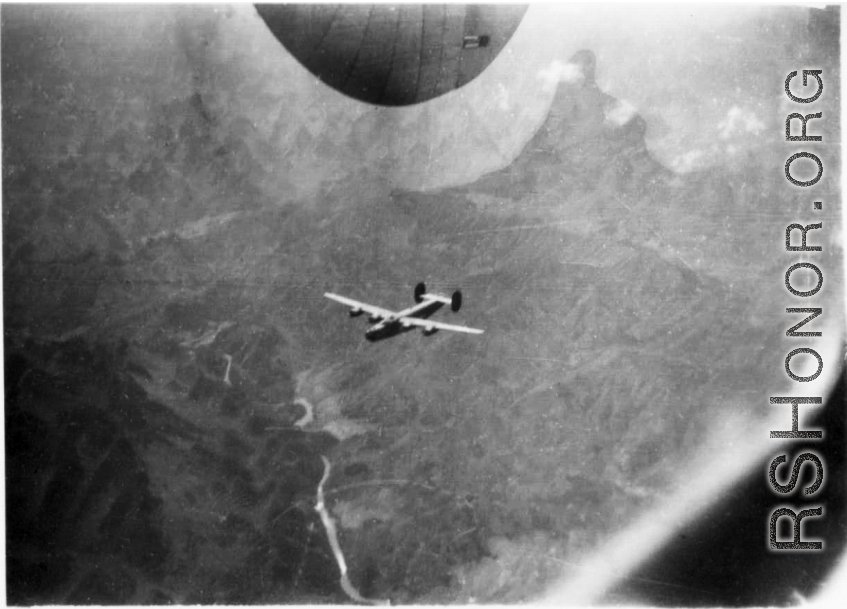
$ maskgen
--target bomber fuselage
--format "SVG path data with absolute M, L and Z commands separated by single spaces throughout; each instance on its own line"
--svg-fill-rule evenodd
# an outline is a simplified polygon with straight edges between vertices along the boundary
M 425 300 L 425 301 L 410 308 L 399 312 L 395 315 L 381 320 L 366 331 L 365 334 L 366 339 L 372 342 L 392 337 L 411 330 L 416 326 L 404 326 L 400 318 L 407 317 L 412 317 L 424 319 L 428 318 L 442 307 L 444 303 L 433 300 Z

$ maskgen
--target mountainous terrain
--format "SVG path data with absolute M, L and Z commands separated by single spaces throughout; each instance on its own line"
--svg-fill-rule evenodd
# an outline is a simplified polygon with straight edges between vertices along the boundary
M 312 196 L 284 186 L 299 179 L 269 164 L 250 124 L 223 122 L 198 91 L 147 104 L 156 121 L 123 123 L 107 134 L 83 116 L 85 91 L 60 90 L 64 81 L 8 69 L 4 28 L 3 190 L 8 592 L 10 603 L 344 603 L 336 559 L 315 504 L 327 457 L 333 468 L 323 489 L 353 584 L 363 597 L 404 602 L 510 602 L 530 599 L 595 547 L 682 484 L 679 466 L 716 433 L 716 422 L 767 415 L 761 387 L 782 385 L 785 260 L 778 258 L 787 210 L 807 210 L 778 177 L 783 150 L 744 161 L 743 170 L 677 174 L 657 163 L 644 144 L 646 121 L 596 86 L 594 53 L 585 49 L 569 60 L 581 77 L 560 84 L 545 122 L 510 164 L 467 185 L 417 192 L 399 189 L 375 172 L 323 179 Z M 463 289 L 465 307 L 445 320 L 485 328 L 483 336 L 409 333 L 375 345 L 364 340 L 365 321 L 322 297 L 329 290 L 389 308 L 409 306 L 414 284 L 422 279 L 433 292 Z M 301 127 L 289 152 L 308 150 L 343 166 L 329 134 Z M 62 128 L 32 144 L 41 123 Z M 835 203 L 814 218 L 835 224 Z M 837 87 L 827 103 L 838 108 Z

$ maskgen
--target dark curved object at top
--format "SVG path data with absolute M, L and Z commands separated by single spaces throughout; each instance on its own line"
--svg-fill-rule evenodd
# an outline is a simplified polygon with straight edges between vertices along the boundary
M 369 103 L 391 106 L 409 105 L 429 100 L 467 84 L 477 76 L 490 64 L 512 36 L 527 9 L 526 5 L 378 5 L 347 4 L 277 5 L 259 4 L 254 7 L 279 42 L 312 73 L 325 83 L 348 96 Z

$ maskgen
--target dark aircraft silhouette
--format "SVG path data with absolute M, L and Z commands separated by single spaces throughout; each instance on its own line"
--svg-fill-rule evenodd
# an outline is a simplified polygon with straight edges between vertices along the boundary
M 354 317 L 368 312 L 370 322 L 375 324 L 365 332 L 365 336 L 370 342 L 392 337 L 417 327 L 422 328 L 424 335 L 429 336 L 440 330 L 444 330 L 476 334 L 482 334 L 483 330 L 433 321 L 426 319 L 447 303 L 455 313 L 461 308 L 462 298 L 460 291 L 455 291 L 451 298 L 435 294 L 426 293 L 425 283 L 418 283 L 414 290 L 415 305 L 397 312 L 381 308 L 331 293 L 323 294 L 328 298 L 350 307 L 350 316 Z

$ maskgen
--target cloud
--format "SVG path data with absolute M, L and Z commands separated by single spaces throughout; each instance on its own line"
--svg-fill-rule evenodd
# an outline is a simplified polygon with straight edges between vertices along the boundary
M 730 160 L 736 159 L 742 154 L 755 148 L 759 141 L 754 136 L 760 136 L 762 132 L 766 130 L 766 124 L 753 112 L 733 105 L 726 113 L 725 118 L 717 123 L 717 140 L 708 145 L 689 149 L 674 156 L 669 164 L 671 169 L 679 173 L 685 173 L 703 169 L 714 164 L 716 158 Z
M 706 158 L 703 150 L 696 149 L 685 152 L 674 158 L 671 162 L 671 169 L 679 173 L 687 173 L 706 166 Z
M 605 121 L 618 126 L 623 126 L 631 120 L 637 115 L 637 111 L 635 107 L 626 100 L 618 100 L 605 111 Z
M 580 65 L 575 63 L 563 63 L 557 60 L 553 60 L 547 67 L 540 69 L 537 73 L 537 78 L 543 81 L 543 89 L 548 92 L 555 89 L 558 84 L 562 82 L 569 84 L 575 83 L 584 80 L 585 76 Z
M 748 110 L 744 110 L 736 106 L 732 106 L 728 112 L 726 118 L 718 124 L 718 135 L 721 139 L 726 140 L 738 136 L 745 136 L 749 134 L 756 135 L 760 134 L 767 126 L 752 112 Z

